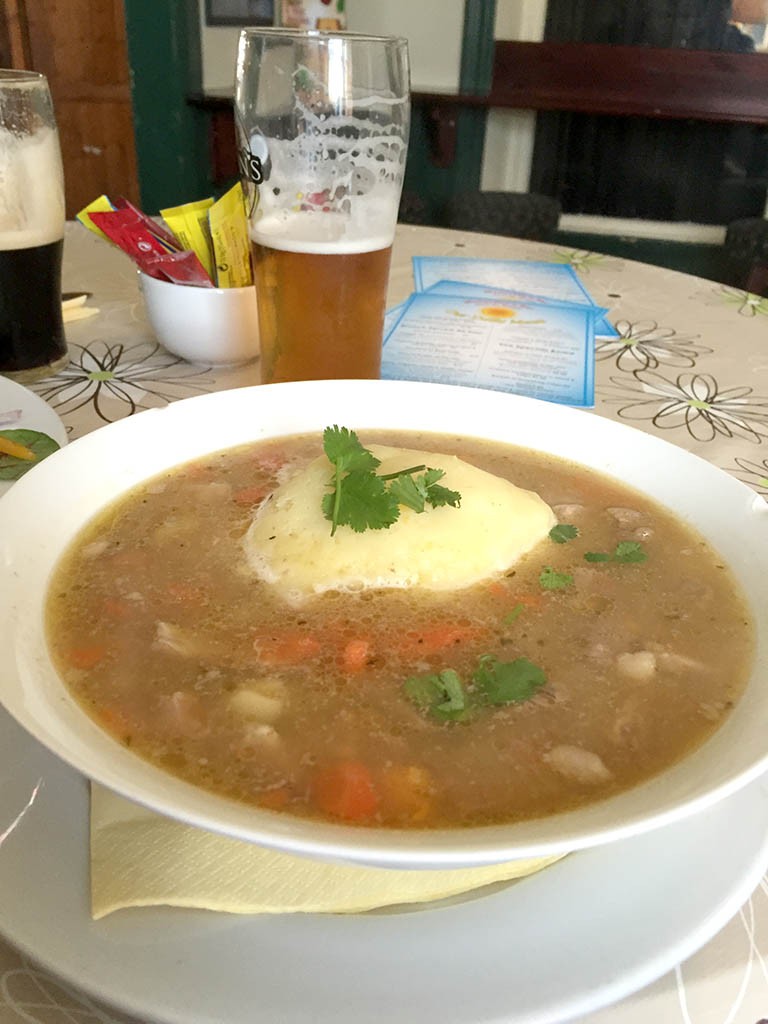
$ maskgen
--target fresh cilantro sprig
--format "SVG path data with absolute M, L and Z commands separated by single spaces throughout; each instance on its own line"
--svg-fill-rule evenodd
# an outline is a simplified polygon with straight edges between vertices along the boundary
M 400 506 L 404 505 L 419 513 L 424 512 L 427 505 L 434 508 L 445 505 L 459 507 L 461 495 L 439 484 L 445 471 L 421 465 L 407 468 L 394 473 L 377 475 L 376 471 L 381 462 L 362 445 L 354 431 L 335 425 L 325 428 L 323 435 L 323 450 L 335 469 L 329 485 L 333 490 L 322 499 L 323 516 L 332 523 L 331 536 L 339 526 L 346 525 L 356 532 L 363 532 L 368 529 L 386 529 L 393 525 L 400 517 Z
M 510 625 L 515 622 L 524 611 L 524 607 L 523 603 L 518 603 L 502 618 L 502 623 L 505 625 Z
M 549 536 L 552 541 L 559 544 L 563 544 L 570 540 L 575 539 L 579 534 L 579 530 L 576 526 L 569 524 L 556 524 L 549 532 Z
M 404 685 L 404 692 L 418 707 L 427 712 L 433 717 L 444 722 L 465 720 L 470 714 L 470 700 L 458 674 L 453 669 L 446 669 L 437 673 L 409 678 Z
M 545 566 L 539 576 L 539 583 L 544 590 L 557 590 L 564 589 L 573 584 L 574 580 L 572 575 L 567 573 L 559 573 L 551 566 Z
M 467 684 L 463 683 L 457 672 L 452 669 L 410 678 L 402 686 L 407 697 L 422 710 L 440 722 L 467 722 L 483 707 L 497 707 L 529 700 L 547 681 L 542 668 L 522 657 L 506 663 L 488 654 L 480 657 L 477 667 Z
M 637 564 L 647 561 L 648 555 L 641 543 L 634 541 L 622 541 L 617 544 L 613 552 L 586 552 L 583 557 L 587 562 L 596 563 L 614 562 L 624 564 Z
M 500 706 L 512 703 L 519 703 L 530 699 L 546 682 L 545 673 L 540 667 L 523 657 L 517 658 L 510 662 L 501 662 L 489 654 L 480 657 L 480 664 L 473 675 L 473 680 L 482 695 L 483 702 L 491 705 Z

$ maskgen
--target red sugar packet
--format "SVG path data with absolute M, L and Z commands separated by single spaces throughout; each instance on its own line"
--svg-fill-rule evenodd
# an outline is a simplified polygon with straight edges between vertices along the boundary
M 164 225 L 160 224 L 144 213 L 123 196 L 116 198 L 113 202 L 113 206 L 118 210 L 128 210 L 133 212 L 136 216 L 139 222 L 144 224 L 149 232 L 166 244 L 168 251 L 180 251 L 180 247 L 178 241 L 175 237 Z
M 135 210 L 124 209 L 104 212 L 95 211 L 89 214 L 93 223 L 128 255 L 135 259 L 141 256 L 153 254 L 168 254 L 168 244 L 159 239 L 147 226 L 143 215 L 138 216 Z
M 189 250 L 179 252 L 145 255 L 135 259 L 137 264 L 142 271 L 150 276 L 179 284 L 210 288 L 215 286 L 196 254 Z

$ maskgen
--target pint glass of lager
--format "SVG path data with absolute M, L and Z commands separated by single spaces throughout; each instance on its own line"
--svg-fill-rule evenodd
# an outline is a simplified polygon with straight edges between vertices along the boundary
M 67 361 L 61 302 L 61 269 L 65 216 L 63 174 L 58 134 L 46 77 L 33 72 L 0 69 L 0 373 L 24 382 L 53 373 Z
M 410 113 L 407 45 L 404 39 L 333 32 L 249 28 L 240 34 L 236 73 L 236 117 L 240 171 L 247 198 L 252 255 L 259 308 L 262 382 L 333 378 L 377 378 L 380 374 L 383 323 L 391 252 L 406 159 Z

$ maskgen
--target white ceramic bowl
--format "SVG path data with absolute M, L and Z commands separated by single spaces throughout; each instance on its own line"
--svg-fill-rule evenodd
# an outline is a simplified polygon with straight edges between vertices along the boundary
M 588 413 L 497 392 L 397 381 L 324 381 L 282 384 L 227 391 L 186 400 L 109 425 L 69 444 L 19 481 L 0 504 L 0 701 L 29 732 L 72 766 L 118 792 L 168 815 L 217 831 L 286 850 L 364 863 L 420 867 L 473 865 L 582 848 L 639 833 L 689 815 L 740 788 L 768 768 L 768 504 L 750 488 L 702 460 L 652 436 Z M 399 831 L 312 822 L 249 807 L 200 790 L 139 759 L 99 729 L 68 694 L 54 671 L 46 649 L 43 615 L 45 593 L 52 570 L 64 547 L 94 513 L 135 484 L 179 462 L 251 440 L 321 429 L 333 421 L 354 428 L 410 428 L 498 439 L 560 455 L 621 479 L 661 501 L 703 533 L 729 563 L 745 591 L 757 619 L 758 647 L 754 672 L 741 701 L 726 722 L 705 745 L 667 771 L 632 790 L 581 809 L 535 821 L 460 830 Z
M 161 344 L 170 352 L 188 361 L 217 365 L 239 365 L 255 359 L 259 353 L 259 332 L 257 298 L 254 286 L 235 288 L 206 288 L 177 284 L 157 279 L 140 272 L 139 277 L 149 323 Z

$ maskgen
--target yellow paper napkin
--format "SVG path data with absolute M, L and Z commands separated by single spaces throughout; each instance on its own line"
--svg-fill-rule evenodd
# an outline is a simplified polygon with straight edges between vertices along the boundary
M 89 318 L 96 315 L 100 312 L 99 308 L 86 306 L 86 303 L 89 297 L 88 293 L 77 293 L 65 298 L 62 302 L 62 313 L 64 324 L 78 320 Z
M 63 309 L 63 323 L 68 323 L 89 318 L 96 315 L 101 311 L 95 307 L 82 306 L 77 308 Z
M 192 827 L 155 814 L 93 783 L 91 787 L 91 889 L 93 919 L 98 919 L 121 908 L 165 905 L 243 914 L 309 912 L 356 913 L 388 906 L 431 901 L 467 892 L 491 884 L 524 877 L 550 865 L 560 857 L 519 860 L 473 869 L 403 870 L 332 864 L 274 851 Z

